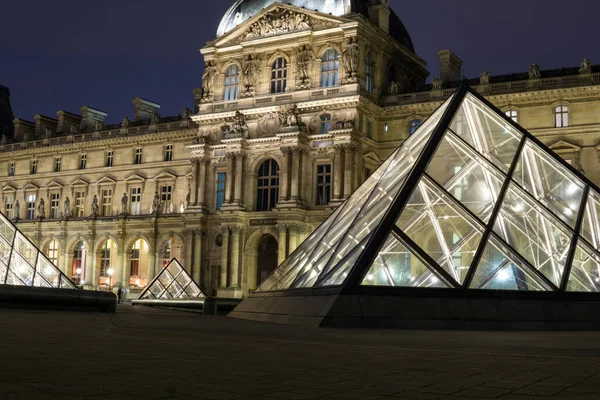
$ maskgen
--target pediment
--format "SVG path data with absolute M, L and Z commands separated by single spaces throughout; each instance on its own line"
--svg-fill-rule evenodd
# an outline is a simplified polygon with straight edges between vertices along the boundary
M 97 181 L 97 185 L 109 185 L 113 184 L 113 185 L 117 183 L 115 179 L 114 179 L 109 176 L 104 176 L 99 180 Z
M 61 189 L 65 186 L 60 183 L 56 181 L 51 181 L 46 187 L 46 189 Z
M 379 164 L 381 163 L 381 159 L 378 157 L 376 153 L 372 152 L 368 152 L 363 155 L 363 159 L 366 160 L 370 161 L 378 165 Z
M 39 186 L 36 185 L 32 183 L 28 183 L 28 184 L 24 186 L 23 190 L 26 191 L 30 191 L 39 190 Z
M 221 47 L 231 45 L 238 44 L 242 42 L 297 32 L 312 30 L 315 31 L 332 28 L 350 20 L 340 17 L 335 17 L 330 15 L 293 6 L 284 4 L 273 3 L 226 34 L 222 37 L 209 44 L 209 46 Z
M 138 182 L 145 182 L 146 180 L 147 179 L 140 175 L 134 173 L 126 178 L 125 181 L 125 182 L 129 183 Z
M 556 152 L 559 151 L 578 151 L 582 148 L 580 146 L 561 140 L 549 146 L 548 147 Z
M 153 178 L 158 181 L 161 180 L 173 180 L 177 179 L 177 175 L 174 174 L 168 171 L 163 171 Z
M 79 179 L 77 179 L 71 183 L 71 186 L 74 187 L 85 187 L 89 186 L 89 182 L 86 181 L 82 179 L 77 178 Z
M 4 193 L 13 193 L 17 191 L 17 189 L 16 188 L 9 184 L 6 184 L 8 185 L 3 186 L 1 191 Z

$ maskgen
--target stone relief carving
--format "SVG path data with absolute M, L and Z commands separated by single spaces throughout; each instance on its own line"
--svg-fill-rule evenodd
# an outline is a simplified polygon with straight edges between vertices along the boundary
M 242 76 L 244 89 L 241 95 L 242 98 L 247 97 L 253 97 L 255 94 L 255 88 L 258 83 L 258 78 L 259 76 L 258 71 L 260 67 L 260 57 L 250 54 L 242 61 Z
M 314 57 L 314 53 L 311 48 L 307 45 L 303 45 L 299 50 L 296 56 L 297 76 L 297 81 L 296 86 L 297 90 L 301 90 L 310 89 L 311 85 L 311 81 L 309 77 L 309 68 L 310 64 Z
M 94 121 L 94 130 L 97 132 L 103 129 L 104 125 L 103 121 L 99 120 L 95 120 L 97 121 Z
M 541 74 L 539 66 L 537 64 L 533 64 L 528 68 L 529 78 L 530 79 L 539 79 L 541 78 Z
M 204 72 L 202 77 L 203 89 L 203 97 L 200 102 L 208 102 L 212 101 L 213 97 L 214 88 L 216 77 L 218 70 L 215 61 L 207 61 Z
M 592 62 L 586 58 L 585 57 L 581 63 L 581 65 L 579 71 L 580 74 L 591 74 L 592 72 Z
M 359 63 L 360 55 L 360 46 L 358 43 L 357 37 L 353 36 L 348 39 L 348 42 L 342 51 L 342 60 L 344 65 L 345 73 L 344 83 L 356 83 L 357 79 Z
M 121 123 L 121 128 L 126 129 L 129 127 L 130 123 L 131 122 L 127 116 L 125 116 Z
M 233 119 L 234 121 L 231 127 L 231 128 L 230 132 L 236 134 L 241 134 L 243 138 L 248 136 L 248 126 L 246 122 L 246 118 L 244 114 L 237 110 Z
M 489 85 L 491 81 L 491 75 L 488 71 L 484 71 L 481 73 L 480 84 L 483 85 Z
M 438 78 L 439 77 L 434 77 L 432 80 L 432 89 L 434 90 L 438 90 L 442 89 L 443 83 L 442 79 Z
M 265 113 L 258 121 L 257 128 L 257 137 L 272 136 L 276 134 L 284 124 L 285 118 L 283 114 L 278 111 Z
M 321 29 L 327 27 L 335 26 L 334 22 L 312 18 L 305 14 L 295 12 L 287 9 L 277 8 L 274 11 L 266 15 L 250 26 L 247 32 L 240 37 L 241 40 L 247 40 L 262 37 L 311 29 Z
M 394 81 L 391 81 L 390 84 L 389 89 L 389 93 L 390 95 L 394 95 L 399 93 L 399 86 L 398 82 Z

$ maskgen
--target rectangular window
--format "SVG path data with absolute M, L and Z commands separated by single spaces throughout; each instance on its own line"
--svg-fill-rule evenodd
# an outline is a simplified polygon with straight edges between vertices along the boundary
M 133 187 L 135 188 L 131 188 L 130 195 L 130 214 L 133 215 L 140 215 L 141 213 L 141 188 L 139 187 Z
M 29 220 L 33 220 L 35 217 L 35 211 L 36 195 L 34 194 L 30 194 L 32 195 L 27 195 L 27 212 L 26 219 Z
M 77 217 L 84 217 L 85 197 L 85 192 L 83 191 L 77 191 L 75 194 L 75 205 L 74 216 Z
M 317 205 L 325 205 L 329 204 L 331 196 L 331 167 L 330 163 L 325 165 L 317 165 Z
M 327 114 L 321 116 L 321 134 L 327 134 L 331 128 L 331 115 Z
M 113 166 L 114 156 L 114 151 L 111 150 L 106 152 L 106 161 L 105 166 L 107 167 L 111 167 Z
M 39 160 L 35 159 L 31 161 L 31 168 L 30 173 L 33 174 L 37 174 L 38 161 Z
M 173 145 L 167 145 L 165 148 L 165 155 L 164 160 L 165 162 L 169 162 L 173 160 Z
M 10 162 L 9 165 L 8 176 L 10 177 L 15 176 L 15 172 L 16 168 L 15 166 L 15 162 Z
M 55 159 L 54 172 L 61 172 L 62 158 L 61 156 L 57 156 Z
M 106 190 L 102 190 L 102 215 L 105 216 L 111 216 L 112 214 L 112 190 L 110 189 L 104 189 Z
M 132 249 L 131 260 L 130 276 L 133 277 L 137 277 L 139 276 L 140 262 L 140 249 L 134 249 L 136 248 Z
M 172 212 L 171 207 L 172 209 L 172 186 L 168 185 L 165 185 L 161 187 L 161 203 L 164 208 L 163 211 L 164 213 L 168 213 Z
M 81 154 L 80 157 L 79 169 L 82 170 L 86 169 L 87 161 L 87 154 Z
M 225 199 L 226 179 L 226 173 L 222 172 L 218 173 L 217 173 L 216 196 L 216 210 L 220 210 L 223 204 Z
M 106 247 L 104 247 L 101 251 L 100 276 L 105 278 L 108 277 L 108 270 L 111 266 L 111 252 L 110 248 Z
M 568 127 L 569 125 L 569 108 L 566 106 L 559 106 L 555 108 L 555 117 L 556 127 Z
M 59 206 L 60 194 L 58 193 L 53 193 L 51 194 L 50 213 L 50 218 L 56 218 L 54 219 L 60 218 L 59 211 Z
M 5 213 L 7 218 L 9 219 L 13 219 L 15 218 L 14 211 L 14 197 L 12 196 L 8 196 L 6 197 L 5 206 Z
M 411 135 L 416 132 L 419 128 L 421 126 L 422 122 L 420 119 L 413 119 L 415 120 L 411 120 L 410 123 L 409 134 L 411 134 Z
M 141 164 L 142 162 L 142 148 L 136 148 L 135 151 L 134 164 Z
M 516 110 L 512 109 L 514 110 L 509 110 L 505 112 L 506 116 L 510 118 L 516 123 L 518 123 L 518 114 L 517 110 Z

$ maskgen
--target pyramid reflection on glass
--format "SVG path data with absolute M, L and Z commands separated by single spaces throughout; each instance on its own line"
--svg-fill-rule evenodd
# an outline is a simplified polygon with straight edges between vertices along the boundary
M 557 291 L 598 292 L 600 288 L 600 196 L 598 188 L 534 137 L 465 85 L 441 106 L 384 164 L 259 286 L 256 293 L 337 287 L 389 287 L 477 289 L 530 291 Z
M 7 285 L 68 289 L 77 289 L 74 283 L 66 276 L 32 243 L 0 212 L 0 285 Z
M 138 300 L 171 300 L 178 299 L 182 300 L 187 299 L 202 298 L 206 296 L 201 289 L 193 280 L 190 276 L 176 259 L 172 259 L 168 264 L 146 288 L 140 295 Z

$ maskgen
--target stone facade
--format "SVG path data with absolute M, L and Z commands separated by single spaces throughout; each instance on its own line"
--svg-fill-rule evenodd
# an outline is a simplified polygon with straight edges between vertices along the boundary
M 393 150 L 455 90 L 462 61 L 447 50 L 441 51 L 442 77 L 425 86 L 426 64 L 408 47 L 388 37 L 386 16 L 390 15 L 386 1 L 373 1 L 371 17 L 358 13 L 336 16 L 275 2 L 209 43 L 201 51 L 206 63 L 202 88 L 194 91 L 196 111 L 184 110 L 180 116 L 160 118 L 158 104 L 139 98 L 134 100 L 134 117 L 115 125 L 105 125 L 106 113 L 84 106 L 79 115 L 60 110 L 55 118 L 37 115 L 34 122 L 14 120 L 14 138 L 2 144 L 0 159 L 2 211 L 19 221 L 19 226 L 64 271 L 86 287 L 130 286 L 136 289 L 143 287 L 171 257 L 177 257 L 207 293 L 236 298 L 247 294 L 374 171 Z M 598 184 L 600 179 L 597 137 L 600 132 L 600 72 L 584 61 L 581 68 L 547 72 L 532 67 L 528 73 L 496 78 L 487 73 L 469 83 Z M 106 276 L 107 267 L 115 268 L 114 276 Z

